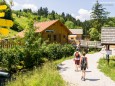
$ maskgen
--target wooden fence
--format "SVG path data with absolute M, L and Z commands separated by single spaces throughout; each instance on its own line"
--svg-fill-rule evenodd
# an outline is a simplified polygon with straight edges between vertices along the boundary
M 0 40 L 0 48 L 8 48 L 15 47 L 17 45 L 22 45 L 22 42 L 21 41 L 17 41 L 14 39 L 3 39 L 5 40 Z
M 80 41 L 81 43 L 81 47 L 91 47 L 98 48 L 102 48 L 101 43 L 101 41 L 88 41 L 82 40 Z

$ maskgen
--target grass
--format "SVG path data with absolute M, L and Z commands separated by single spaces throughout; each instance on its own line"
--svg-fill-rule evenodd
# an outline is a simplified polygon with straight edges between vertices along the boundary
M 89 50 L 88 54 L 93 54 L 100 51 L 100 49 L 94 48 L 89 48 Z
M 92 51 L 88 52 L 88 54 L 93 54 L 97 52 L 95 51 Z
M 13 13 L 13 18 L 14 18 L 16 22 L 18 22 L 20 26 L 24 29 L 28 28 L 29 27 L 28 23 L 30 19 L 27 18 L 29 17 L 25 17 L 21 16 L 20 18 L 18 17 L 14 14 Z
M 63 58 L 59 60 L 51 62 L 49 62 L 45 63 L 43 67 L 41 68 L 36 68 L 32 71 L 30 71 L 25 74 L 20 74 L 18 75 L 16 80 L 11 82 L 8 82 L 10 83 L 6 86 L 66 86 L 66 83 L 65 82 L 59 74 L 58 70 L 57 69 L 57 64 L 58 64 L 67 59 L 71 59 L 72 57 L 72 56 L 68 58 Z
M 105 59 L 100 59 L 99 62 L 98 68 L 103 72 L 104 72 L 105 75 L 109 77 L 113 80 L 115 81 L 115 56 L 111 56 L 113 57 L 110 57 L 110 62 L 108 66 L 107 64 L 107 60 Z

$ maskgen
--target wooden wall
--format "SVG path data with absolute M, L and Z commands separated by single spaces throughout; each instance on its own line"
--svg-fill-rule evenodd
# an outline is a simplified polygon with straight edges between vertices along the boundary
M 70 33 L 64 25 L 59 22 L 56 22 L 56 23 L 47 28 L 45 31 L 42 32 L 42 36 L 45 40 L 49 40 L 50 44 L 51 43 L 55 42 L 63 44 L 68 43 L 68 36 Z M 51 30 L 53 31 L 51 32 L 46 32 L 46 30 Z

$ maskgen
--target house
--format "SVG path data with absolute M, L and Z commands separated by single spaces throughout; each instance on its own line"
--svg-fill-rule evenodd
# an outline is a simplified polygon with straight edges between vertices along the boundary
M 75 44 L 73 45 L 79 44 L 79 41 L 82 40 L 83 30 L 84 29 L 68 29 L 70 30 L 72 34 L 70 35 L 68 35 L 68 39 L 70 43 Z
M 58 43 L 59 43 L 63 44 L 68 43 L 68 35 L 71 34 L 71 31 L 63 24 L 58 20 L 50 20 L 52 21 L 40 22 L 35 22 L 34 25 L 35 29 L 36 28 L 35 32 L 37 33 L 41 33 L 42 38 L 45 40 L 49 40 L 50 43 L 55 43 L 53 42 Z M 23 31 L 19 33 L 18 32 L 17 36 L 22 37 L 24 37 L 24 31 Z

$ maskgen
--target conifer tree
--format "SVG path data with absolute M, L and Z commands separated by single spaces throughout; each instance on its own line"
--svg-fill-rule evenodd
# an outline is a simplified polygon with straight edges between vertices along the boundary
M 109 13 L 110 12 L 107 12 L 105 8 L 104 9 L 103 5 L 98 2 L 98 0 L 97 0 L 92 9 L 91 16 L 91 17 L 93 20 L 92 24 L 94 28 L 96 28 L 100 34 L 101 30 L 102 25 L 103 26 L 107 19 L 107 17 Z

